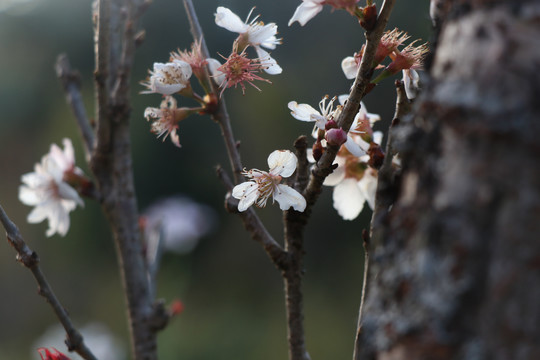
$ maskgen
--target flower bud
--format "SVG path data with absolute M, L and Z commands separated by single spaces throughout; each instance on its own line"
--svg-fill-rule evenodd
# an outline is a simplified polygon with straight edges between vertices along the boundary
M 375 169 L 379 169 L 381 167 L 384 160 L 385 155 L 379 145 L 373 142 L 371 142 L 368 150 L 367 153 L 370 157 L 369 162 L 368 160 L 368 165 Z
M 329 130 L 326 133 L 325 139 L 327 140 L 328 144 L 336 146 L 340 146 L 346 142 L 347 140 L 347 135 L 346 133 L 343 129 L 339 128 L 333 128 Z
M 332 120 L 328 120 L 325 125 L 325 130 L 327 131 L 331 129 L 335 129 L 338 128 L 337 124 L 335 120 L 331 119 Z
M 361 21 L 360 19 L 360 24 L 364 29 L 368 31 L 373 30 L 373 27 L 374 29 L 377 18 L 377 13 L 376 6 L 375 4 L 364 7 L 362 10 L 363 19 Z
M 313 158 L 316 160 L 314 161 L 319 161 L 319 160 L 324 152 L 324 149 L 320 141 L 316 141 L 313 146 L 312 148 L 313 152 Z

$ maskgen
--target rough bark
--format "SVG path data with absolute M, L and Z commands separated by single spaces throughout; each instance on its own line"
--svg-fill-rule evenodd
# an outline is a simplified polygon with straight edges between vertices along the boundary
M 371 253 L 370 276 L 361 332 L 361 359 L 401 360 L 408 359 L 540 359 L 540 221 L 540 100 L 540 4 L 536 1 L 466 1 L 448 1 L 437 48 L 430 71 L 430 81 L 412 116 L 402 120 L 396 146 L 403 160 L 403 171 L 396 201 L 386 216 L 374 223 Z

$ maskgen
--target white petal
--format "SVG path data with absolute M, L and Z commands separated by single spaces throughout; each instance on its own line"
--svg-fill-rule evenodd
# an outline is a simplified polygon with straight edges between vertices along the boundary
M 323 0 L 304 0 L 301 5 L 298 6 L 288 24 L 289 27 L 297 20 L 302 27 L 310 20 L 318 14 L 323 8 L 322 4 Z
M 338 96 L 338 100 L 341 105 L 344 105 L 346 100 L 348 99 L 349 95 L 350 94 L 343 94 Z
M 38 191 L 35 189 L 30 188 L 22 184 L 19 188 L 19 199 L 23 204 L 33 206 L 37 205 L 43 202 L 44 198 L 41 191 Z
M 341 67 L 347 79 L 355 79 L 357 74 L 358 68 L 358 66 L 356 62 L 354 57 L 348 56 L 350 57 L 347 57 L 342 60 Z
M 274 23 L 270 23 L 265 25 L 258 25 L 250 26 L 250 29 L 248 30 L 249 36 L 249 42 L 253 45 L 257 46 L 259 45 L 269 49 L 274 49 L 279 42 L 276 37 L 277 31 L 277 25 Z
M 246 210 L 257 200 L 259 193 L 257 184 L 254 182 L 248 181 L 235 186 L 232 191 L 232 196 L 240 201 L 238 205 L 238 209 L 241 213 Z
M 291 151 L 287 150 L 277 150 L 272 152 L 269 156 L 267 160 L 271 175 L 279 175 L 285 178 L 291 176 L 294 172 L 296 168 L 298 160 L 296 156 Z
M 42 221 L 48 217 L 50 212 L 50 210 L 48 206 L 37 206 L 31 211 L 27 217 L 27 222 L 32 223 L 38 223 Z
M 413 69 L 408 69 L 410 70 L 403 70 L 403 80 L 407 98 L 411 100 L 415 98 L 420 90 L 419 85 L 419 76 L 417 72 Z
M 353 220 L 359 215 L 364 206 L 365 198 L 357 184 L 357 180 L 350 178 L 344 180 L 334 188 L 333 195 L 333 206 L 344 220 Z
M 345 160 L 343 157 L 337 156 L 334 163 L 338 165 L 336 169 L 325 178 L 323 185 L 328 186 L 335 186 L 337 185 L 344 180 L 345 176 Z
M 61 182 L 57 184 L 58 189 L 58 193 L 61 199 L 70 200 L 71 200 L 80 205 L 80 206 L 84 206 L 84 204 L 82 200 L 76 190 L 71 187 L 71 186 L 64 182 Z
M 215 16 L 215 21 L 217 25 L 226 29 L 232 32 L 240 33 L 244 33 L 248 30 L 249 26 L 243 22 L 240 18 L 229 9 L 221 6 L 217 8 Z
M 375 199 L 378 179 L 374 170 L 367 169 L 364 174 L 362 178 L 358 183 L 359 187 L 367 201 L 371 209 L 373 210 L 375 205 Z
M 280 74 L 282 72 L 282 68 L 277 64 L 276 60 L 271 57 L 270 54 L 261 48 L 260 47 L 256 47 L 256 51 L 263 64 L 266 66 L 265 72 L 272 75 Z
M 215 82 L 219 86 L 220 86 L 225 82 L 226 78 L 226 77 L 225 73 L 221 72 L 222 71 L 217 70 L 222 64 L 217 60 L 213 58 L 207 58 L 208 66 L 209 71 Z
M 306 200 L 299 192 L 288 186 L 283 184 L 278 184 L 276 189 L 273 195 L 274 200 L 278 202 L 281 210 L 287 210 L 292 206 L 296 210 L 301 212 L 305 210 L 306 206 Z
M 361 146 L 358 141 L 362 139 L 358 136 L 355 136 L 354 138 L 349 135 L 348 134 L 347 139 L 347 140 L 344 145 L 351 154 L 355 156 L 360 157 L 364 155 L 366 155 L 366 150 L 370 147 L 368 143 L 362 140 L 363 144 Z M 361 147 L 364 146 L 365 150 Z
M 383 144 L 382 143 L 383 136 L 383 132 L 379 131 L 375 131 L 372 136 L 373 140 L 373 142 L 379 145 Z
M 294 118 L 302 121 L 313 122 L 311 115 L 314 114 L 320 115 L 320 113 L 315 109 L 308 104 L 299 104 L 295 101 L 291 101 L 288 103 L 288 107 L 291 111 L 291 114 Z

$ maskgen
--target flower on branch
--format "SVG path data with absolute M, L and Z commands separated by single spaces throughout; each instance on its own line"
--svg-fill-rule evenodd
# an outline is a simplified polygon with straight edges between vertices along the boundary
M 329 121 L 337 119 L 342 109 L 342 105 L 338 105 L 334 110 L 334 103 L 337 97 L 334 97 L 327 103 L 329 96 L 325 95 L 319 103 L 319 107 L 320 111 L 318 111 L 308 104 L 299 104 L 295 101 L 289 101 L 288 106 L 291 111 L 291 115 L 298 120 L 308 122 L 315 122 L 316 127 L 321 130 L 325 130 L 326 125 Z
M 393 74 L 406 69 L 421 69 L 423 66 L 423 61 L 425 56 L 429 50 L 426 43 L 416 46 L 415 47 L 416 40 L 400 51 L 396 51 L 390 55 L 393 61 L 389 64 L 385 70 Z
M 42 360 L 70 360 L 67 356 L 57 350 L 58 349 L 52 348 L 50 350 L 46 348 L 40 348 L 37 350 Z
M 222 89 L 221 95 L 226 88 L 235 87 L 240 84 L 243 94 L 245 93 L 245 86 L 244 82 L 246 82 L 258 90 L 262 91 L 252 82 L 256 80 L 272 83 L 270 81 L 259 76 L 257 73 L 267 68 L 267 66 L 261 58 L 251 59 L 247 57 L 245 50 L 240 53 L 237 52 L 236 45 L 224 64 L 215 69 L 213 73 L 216 79 L 223 78 L 224 80 L 219 84 Z
M 344 9 L 350 13 L 355 14 L 357 7 L 357 3 L 361 0 L 302 0 L 302 4 L 298 6 L 288 24 L 290 26 L 297 21 L 302 27 L 310 20 L 316 16 L 322 9 L 325 4 L 329 5 L 335 9 Z
M 23 175 L 21 179 L 23 183 L 19 188 L 19 198 L 21 202 L 34 208 L 27 217 L 28 223 L 38 223 L 47 218 L 50 226 L 45 234 L 49 237 L 56 233 L 62 236 L 66 235 L 70 225 L 69 212 L 75 209 L 77 205 L 85 206 L 78 193 L 73 186 L 79 186 L 88 182 L 81 169 L 75 166 L 73 146 L 69 139 L 63 139 L 64 148 L 63 152 L 56 144 L 52 144 L 49 153 L 43 156 L 40 163 L 35 164 L 34 171 Z
M 178 123 L 186 118 L 190 115 L 197 112 L 197 109 L 185 108 L 177 108 L 177 101 L 171 96 L 166 96 L 161 103 L 159 108 L 149 107 L 145 109 L 144 116 L 148 121 L 152 121 L 151 127 L 151 131 L 159 137 L 162 137 L 163 142 L 170 135 L 171 142 L 177 147 L 181 147 L 179 141 L 179 137 L 177 133 Z
M 261 21 L 257 21 L 259 15 L 249 22 L 249 18 L 254 8 L 250 12 L 245 22 L 244 22 L 234 13 L 228 8 L 220 6 L 217 9 L 215 16 L 215 21 L 217 25 L 230 31 L 238 33 L 239 37 L 236 41 L 239 51 L 243 51 L 249 46 L 253 46 L 255 49 L 259 58 L 267 65 L 264 71 L 272 75 L 278 74 L 282 73 L 282 69 L 277 63 L 263 47 L 271 50 L 275 49 L 276 45 L 281 44 L 281 39 L 276 38 L 277 30 L 277 25 L 274 23 L 265 24 Z
M 267 172 L 256 169 L 242 172 L 250 180 L 234 187 L 232 191 L 232 197 L 239 199 L 238 210 L 241 212 L 247 210 L 250 206 L 254 204 L 259 207 L 265 207 L 268 199 L 272 196 L 274 200 L 278 202 L 281 210 L 286 210 L 292 207 L 296 210 L 301 212 L 305 210 L 306 206 L 306 200 L 299 192 L 288 186 L 280 183 L 282 179 L 290 176 L 295 172 L 298 160 L 292 152 L 287 150 L 276 150 L 270 154 L 267 160 L 270 170 Z
M 150 75 L 149 79 L 145 82 L 141 84 L 145 86 L 149 89 L 140 93 L 158 93 L 164 95 L 171 95 L 180 91 L 190 86 L 189 80 L 192 74 L 192 69 L 190 64 L 184 61 L 175 58 L 171 62 L 165 63 L 154 63 L 153 67 L 153 71 L 149 71 Z

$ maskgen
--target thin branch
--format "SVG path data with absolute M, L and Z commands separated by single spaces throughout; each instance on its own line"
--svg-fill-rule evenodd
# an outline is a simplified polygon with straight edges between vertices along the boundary
M 243 168 L 241 158 L 238 149 L 238 145 L 233 134 L 230 119 L 225 102 L 222 97 L 218 103 L 218 110 L 212 115 L 212 119 L 218 123 L 221 129 L 223 139 L 224 139 L 231 168 L 233 172 L 233 177 L 236 184 L 240 183 L 242 177 L 241 173 Z M 205 41 L 204 35 L 196 14 L 192 0 L 184 0 L 184 4 L 188 17 L 190 23 L 190 27 L 193 38 L 201 43 L 201 51 L 204 58 L 209 58 L 211 57 Z M 205 73 L 208 83 L 210 83 L 213 94 L 218 94 L 219 90 L 216 84 L 212 79 L 209 74 L 207 67 L 205 67 Z
M 363 277 L 361 298 L 360 303 L 357 324 L 357 329 L 355 339 L 353 355 L 353 360 L 360 360 L 360 346 L 361 342 L 362 322 L 362 318 L 365 301 L 367 293 L 367 286 L 369 270 L 369 259 L 370 261 L 369 252 L 369 236 L 368 232 L 364 229 L 362 233 L 363 240 L 364 256 L 364 260 Z
M 95 4 L 95 36 L 96 68 L 95 73 L 97 130 L 96 135 L 96 146 L 90 164 L 101 194 L 101 204 L 113 231 L 121 277 L 128 309 L 128 316 L 133 356 L 135 360 L 157 360 L 157 347 L 155 319 L 160 317 L 158 309 L 152 302 L 151 293 L 138 226 L 138 213 L 133 174 L 129 125 L 131 112 L 129 100 L 129 81 L 135 40 L 136 16 L 139 12 L 132 0 L 116 0 L 112 1 L 98 0 Z
M 86 158 L 88 162 L 93 151 L 94 141 L 94 133 L 89 120 L 82 98 L 80 90 L 80 77 L 77 71 L 72 70 L 68 58 L 66 54 L 62 54 L 58 56 L 55 67 L 56 73 L 62 84 L 66 95 L 66 99 L 71 108 L 77 122 L 83 141 Z
M 379 227 L 384 226 L 389 210 L 394 202 L 397 195 L 395 176 L 396 176 L 393 161 L 395 154 L 394 145 L 396 128 L 399 124 L 402 118 L 411 111 L 411 104 L 407 98 L 403 83 L 400 81 L 396 81 L 396 93 L 397 93 L 395 113 L 391 124 L 388 131 L 388 137 L 386 147 L 386 154 L 382 165 L 378 173 L 378 179 L 376 196 L 375 201 L 375 206 L 372 217 L 371 232 L 372 238 L 374 232 L 379 230 Z
M 250 234 L 253 240 L 259 243 L 263 248 L 275 266 L 282 271 L 285 270 L 288 264 L 288 257 L 287 253 L 278 242 L 276 242 L 263 225 L 260 219 L 252 208 L 247 209 L 245 212 L 238 212 L 238 200 L 229 195 L 234 185 L 227 174 L 220 166 L 216 170 L 219 178 L 225 185 L 229 193 L 226 198 L 225 206 L 228 212 L 237 214 L 241 219 L 246 229 Z
M 228 195 L 226 206 L 228 211 L 238 213 L 246 229 L 250 234 L 252 239 L 260 243 L 272 261 L 279 269 L 283 269 L 286 265 L 286 253 L 278 242 L 269 233 L 255 211 L 251 208 L 244 212 L 240 213 L 237 210 L 237 201 Z M 234 184 L 239 184 L 242 178 L 241 173 L 243 168 L 237 144 L 233 134 L 230 118 L 226 106 L 225 102 L 222 97 L 218 103 L 218 110 L 212 115 L 212 119 L 218 123 L 221 129 L 234 179 Z M 184 0 L 184 4 L 190 24 L 193 38 L 200 42 L 203 57 L 208 58 L 210 57 L 203 33 L 191 0 Z M 218 176 L 225 184 L 228 190 L 231 191 L 234 185 L 221 167 L 218 167 Z M 205 69 L 205 74 L 214 94 L 218 94 L 218 87 L 209 75 L 207 67 Z
M 0 205 L 0 221 L 6 231 L 6 236 L 9 243 L 17 251 L 17 260 L 31 271 L 38 285 L 39 293 L 49 304 L 53 310 L 56 316 L 66 331 L 67 337 L 65 342 L 69 351 L 75 352 L 85 359 L 90 360 L 98 360 L 86 346 L 82 336 L 73 324 L 67 312 L 54 293 L 39 265 L 40 261 L 38 255 L 27 246 L 18 228 L 9 218 L 2 207 Z
M 337 121 L 339 127 L 343 129 L 349 129 L 360 106 L 361 101 L 371 80 L 373 69 L 372 64 L 379 43 L 388 22 L 391 12 L 396 0 L 385 0 L 375 26 L 373 30 L 366 33 L 366 46 L 362 58 L 359 69 L 347 101 Z M 339 149 L 337 146 L 328 146 L 321 158 L 316 164 L 311 177 L 307 188 L 304 194 L 306 198 L 308 208 L 313 206 L 321 191 L 324 180 L 332 171 L 332 164 Z

